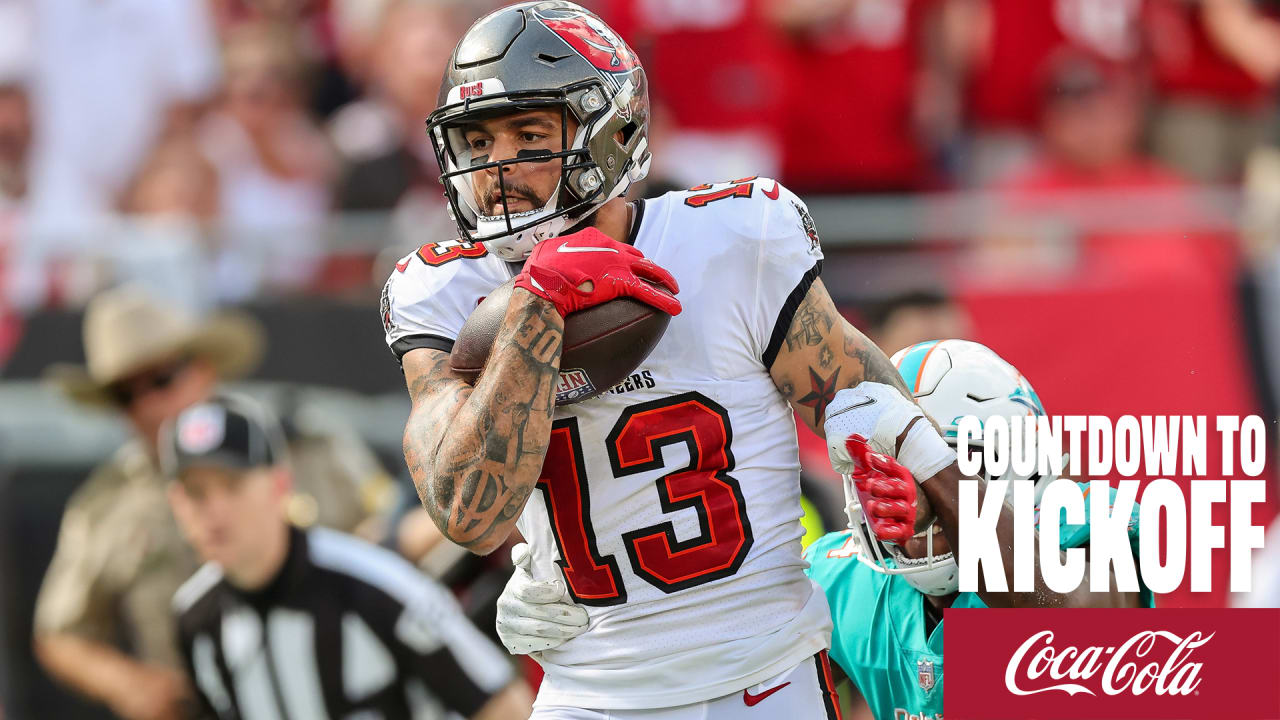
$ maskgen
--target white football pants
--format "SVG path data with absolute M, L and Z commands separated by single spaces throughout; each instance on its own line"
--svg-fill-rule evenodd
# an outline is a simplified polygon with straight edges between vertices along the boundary
M 706 701 L 671 708 L 632 710 L 601 710 L 552 705 L 535 707 L 529 720 L 777 720 L 840 720 L 839 704 L 825 651 L 770 679 L 737 693 Z

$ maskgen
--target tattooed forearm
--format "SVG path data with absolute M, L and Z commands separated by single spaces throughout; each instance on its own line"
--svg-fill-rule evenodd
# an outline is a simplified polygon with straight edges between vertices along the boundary
M 563 320 L 549 303 L 517 290 L 494 344 L 494 349 L 474 389 L 446 374 L 448 355 L 438 352 L 430 365 L 409 384 L 415 403 L 404 437 L 405 456 L 422 503 L 446 538 L 478 552 L 488 552 L 502 543 L 509 534 L 539 476 L 550 433 L 563 332 Z M 447 391 L 439 383 L 450 383 Z
M 786 337 L 787 345 L 778 355 L 770 371 L 776 385 L 807 425 L 820 432 L 827 408 L 838 391 L 868 380 L 893 385 L 910 397 L 898 373 L 883 351 L 841 317 L 820 280 L 815 282 L 797 309 Z

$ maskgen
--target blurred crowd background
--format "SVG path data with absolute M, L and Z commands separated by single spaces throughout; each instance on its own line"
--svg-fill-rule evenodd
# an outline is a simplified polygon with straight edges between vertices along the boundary
M 652 173 L 636 196 L 752 175 L 775 176 L 807 200 L 828 253 L 823 280 L 844 311 L 889 353 L 919 340 L 959 336 L 988 344 L 1030 378 L 1051 414 L 1263 414 L 1273 434 L 1280 400 L 1280 0 L 600 0 L 590 3 L 641 55 L 654 104 Z M 30 652 L 33 610 L 68 496 L 140 426 L 128 407 L 84 403 L 48 381 L 53 365 L 86 362 L 84 307 L 106 290 L 125 284 L 196 320 L 233 308 L 259 327 L 262 359 L 236 385 L 272 402 L 297 439 L 318 433 L 341 439 L 347 472 L 354 494 L 298 509 L 300 523 L 323 517 L 325 502 L 359 504 L 358 516 L 333 521 L 401 551 L 455 587 L 482 628 L 505 579 L 501 559 L 479 561 L 439 545 L 417 504 L 398 449 L 408 406 L 397 365 L 382 342 L 377 295 L 394 262 L 418 245 L 455 236 L 424 130 L 452 46 L 469 23 L 502 3 L 483 0 L 0 0 L 0 619 L 0 714 L 13 718 L 96 716 L 49 681 Z M 810 496 L 830 528 L 844 523 L 822 444 L 805 436 L 801 447 Z M 1227 605 L 1225 551 L 1216 552 L 1214 592 L 1162 596 L 1161 605 Z M 1275 517 L 1273 479 L 1257 524 Z

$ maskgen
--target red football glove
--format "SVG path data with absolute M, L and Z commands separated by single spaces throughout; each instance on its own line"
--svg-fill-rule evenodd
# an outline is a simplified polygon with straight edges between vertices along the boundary
M 595 228 L 588 228 L 569 235 L 553 238 L 539 243 L 526 261 L 522 272 L 516 277 L 515 286 L 523 288 L 553 303 L 562 316 L 607 302 L 619 297 L 630 297 L 650 305 L 672 316 L 681 313 L 681 304 L 672 296 L 678 292 L 678 285 L 670 273 L 646 258 L 635 247 L 614 240 Z M 666 288 L 672 295 L 662 292 L 649 283 Z M 589 281 L 591 289 L 583 291 L 580 286 Z
M 872 451 L 864 438 L 856 434 L 847 439 L 846 446 L 852 459 L 854 468 L 851 475 L 864 514 L 877 538 L 900 545 L 913 536 L 916 516 L 916 481 L 908 470 L 891 457 Z

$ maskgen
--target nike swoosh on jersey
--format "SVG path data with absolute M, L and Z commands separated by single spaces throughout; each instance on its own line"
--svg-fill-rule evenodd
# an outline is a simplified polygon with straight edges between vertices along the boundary
M 557 247 L 556 252 L 561 253 L 574 253 L 597 252 L 609 252 L 618 253 L 619 251 L 615 248 L 598 247 L 588 246 L 574 246 L 562 245 Z
M 754 706 L 771 695 L 791 684 L 789 681 L 753 696 L 748 690 L 743 690 L 743 699 L 745 704 L 749 707 Z
M 869 406 L 875 404 L 876 400 L 873 398 L 869 398 L 865 401 L 854 405 L 849 406 L 827 416 L 826 419 L 828 420 L 846 412 L 863 407 Z
M 762 189 L 762 193 L 770 199 L 775 200 L 778 198 L 780 189 L 779 183 L 775 180 L 775 184 L 772 191 Z

